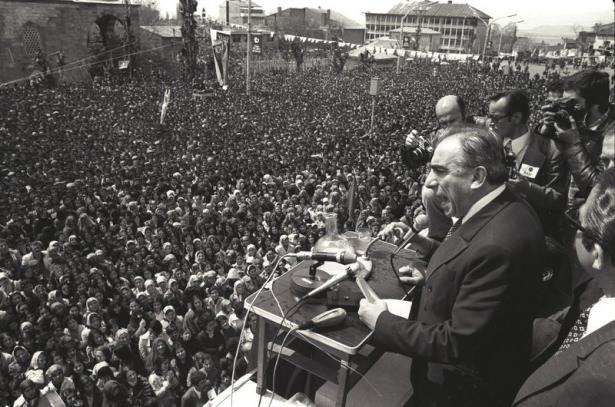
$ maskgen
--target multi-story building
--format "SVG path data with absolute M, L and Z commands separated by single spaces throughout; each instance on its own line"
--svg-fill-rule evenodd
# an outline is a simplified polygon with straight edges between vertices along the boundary
M 239 25 L 248 25 L 248 11 L 251 10 L 251 25 L 255 27 L 264 25 L 265 14 L 263 8 L 255 2 L 251 2 L 251 6 L 250 8 L 247 0 L 225 0 L 220 3 L 219 8 L 219 15 L 218 20 L 224 23 Z
M 274 31 L 281 31 L 285 33 L 309 37 L 329 40 L 335 37 L 353 43 L 362 43 L 364 33 L 363 28 L 360 24 L 341 14 L 333 10 L 318 8 L 291 8 L 283 9 L 279 6 L 276 12 L 269 15 L 265 18 L 265 25 L 270 29 Z
M 484 43 L 490 16 L 468 4 L 454 3 L 450 0 L 446 3 L 441 3 L 434 1 L 419 1 L 417 2 L 403 2 L 396 5 L 386 13 L 366 13 L 366 41 L 389 35 L 391 31 L 398 29 L 402 26 L 415 29 L 411 35 L 415 35 L 423 29 L 429 29 L 440 33 L 440 43 L 437 51 L 449 53 L 481 53 Z M 405 44 L 420 43 L 416 38 L 412 37 L 409 41 L 404 41 Z M 421 26 L 421 30 L 416 29 Z

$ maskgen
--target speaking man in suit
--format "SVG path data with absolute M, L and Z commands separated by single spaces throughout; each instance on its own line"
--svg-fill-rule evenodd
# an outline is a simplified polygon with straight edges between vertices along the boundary
M 504 163 L 504 154 L 500 142 L 483 128 L 452 128 L 445 133 L 435 149 L 425 186 L 433 191 L 446 215 L 458 219 L 444 240 L 430 257 L 424 278 L 416 278 L 417 288 L 409 319 L 390 314 L 384 301 L 368 302 L 362 299 L 359 311 L 360 319 L 373 330 L 376 344 L 388 350 L 405 354 L 413 358 L 411 378 L 414 393 L 409 406 L 509 406 L 516 391 L 528 374 L 531 343 L 531 332 L 545 253 L 544 238 L 539 219 L 529 205 L 509 191 L 505 185 L 508 176 Z

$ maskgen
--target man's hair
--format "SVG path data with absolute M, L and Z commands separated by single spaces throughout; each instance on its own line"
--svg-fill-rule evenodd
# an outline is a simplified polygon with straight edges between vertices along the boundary
M 438 144 L 443 140 L 450 137 L 457 137 L 461 146 L 463 154 L 457 163 L 461 166 L 467 168 L 475 168 L 479 166 L 485 167 L 487 171 L 487 181 L 491 184 L 498 185 L 508 180 L 508 172 L 505 165 L 505 160 L 503 147 L 497 138 L 482 127 L 469 125 L 454 125 L 444 130 L 438 140 Z
M 522 90 L 517 89 L 513 89 L 497 93 L 488 98 L 492 102 L 496 102 L 502 98 L 506 98 L 507 102 L 507 115 L 511 116 L 512 115 L 517 112 L 521 113 L 523 122 L 527 122 L 529 118 L 529 98 L 526 92 Z
M 202 380 L 206 380 L 207 378 L 207 374 L 199 370 L 198 370 L 191 374 L 190 378 L 190 382 L 191 386 L 196 387 Z
M 613 256 L 615 256 L 615 166 L 607 170 L 602 174 L 594 188 L 592 195 L 594 198 L 592 202 L 588 201 L 586 210 L 581 211 L 582 220 L 587 230 L 603 241 L 608 246 L 604 248 Z M 614 257 L 611 261 L 615 262 Z
M 587 69 L 576 73 L 566 78 L 563 85 L 563 90 L 576 90 L 586 101 L 587 107 L 591 106 L 598 105 L 601 111 L 605 111 L 608 107 L 609 103 L 609 94 L 610 90 L 609 83 L 609 77 L 608 73 L 595 70 L 596 69 Z
M 563 81 L 560 79 L 555 79 L 553 80 L 547 84 L 547 90 L 548 92 L 557 93 L 561 95 L 563 91 Z

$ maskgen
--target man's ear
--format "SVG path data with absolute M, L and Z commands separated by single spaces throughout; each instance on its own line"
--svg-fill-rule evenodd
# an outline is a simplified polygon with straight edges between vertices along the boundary
M 486 183 L 487 177 L 487 171 L 485 167 L 481 166 L 474 168 L 471 186 L 472 187 L 470 188 L 475 190 L 480 188 Z
M 597 270 L 601 270 L 607 266 L 611 260 L 609 255 L 598 243 L 594 243 L 590 252 L 593 258 L 592 268 Z
M 520 112 L 515 112 L 511 117 L 512 120 L 514 120 L 515 124 L 519 124 L 523 123 L 522 113 Z

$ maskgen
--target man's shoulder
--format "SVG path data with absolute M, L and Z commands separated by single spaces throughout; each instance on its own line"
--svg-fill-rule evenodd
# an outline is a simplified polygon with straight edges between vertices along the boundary
M 197 398 L 197 395 L 193 387 L 191 387 L 183 394 L 182 399 L 183 400 L 189 400 L 195 398 Z
M 541 227 L 540 220 L 533 209 L 526 201 L 521 199 L 513 193 L 507 187 L 488 207 L 484 208 L 486 215 L 485 223 L 481 230 L 477 235 L 474 240 L 487 242 L 496 245 L 500 244 L 504 241 L 509 243 L 521 240 L 528 242 L 531 241 L 543 241 L 544 237 Z

